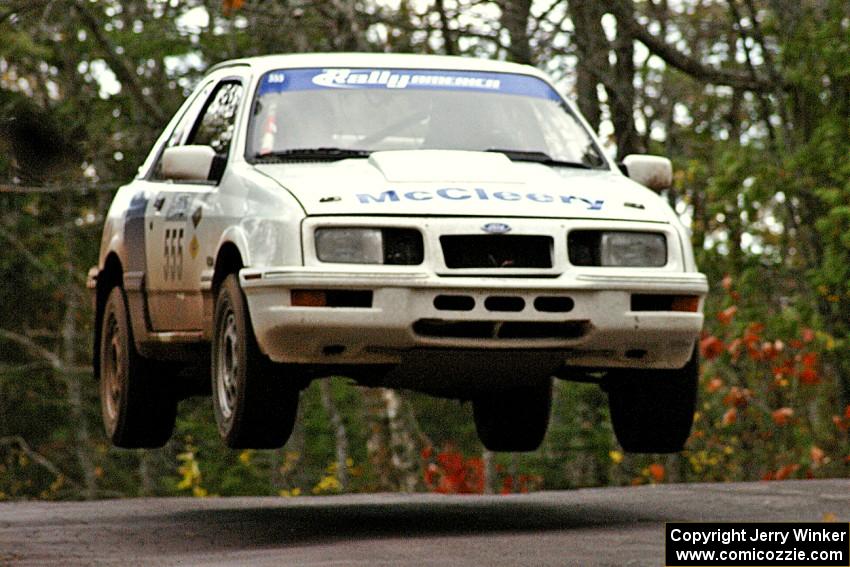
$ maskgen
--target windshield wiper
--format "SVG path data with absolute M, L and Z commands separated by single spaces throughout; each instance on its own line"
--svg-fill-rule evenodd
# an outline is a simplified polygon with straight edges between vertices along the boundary
M 316 148 L 297 148 L 254 155 L 250 160 L 252 162 L 264 162 L 299 161 L 303 160 L 308 161 L 333 161 L 352 158 L 365 158 L 370 156 L 371 152 L 367 150 L 327 147 L 320 147 Z
M 539 163 L 546 165 L 569 167 L 584 169 L 595 169 L 591 165 L 581 162 L 558 160 L 553 158 L 543 151 L 530 151 L 492 148 L 488 148 L 486 152 L 501 153 L 513 161 L 523 161 Z

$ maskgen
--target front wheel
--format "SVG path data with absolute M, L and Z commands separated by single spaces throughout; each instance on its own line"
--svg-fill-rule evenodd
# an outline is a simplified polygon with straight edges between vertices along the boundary
M 699 357 L 695 348 L 690 360 L 683 368 L 675 370 L 619 370 L 610 372 L 606 379 L 605 386 L 608 391 L 611 420 L 617 438 L 624 451 L 638 453 L 671 453 L 681 451 L 691 431 L 697 399 Z
M 473 399 L 473 414 L 478 436 L 484 446 L 491 451 L 516 452 L 534 451 L 540 446 L 547 430 L 550 416 L 552 400 L 552 380 L 550 379 L 541 384 L 509 390 Z
M 134 345 L 126 299 L 123 290 L 116 286 L 111 291 L 104 306 L 99 346 L 97 344 L 100 364 L 99 386 L 103 421 L 107 435 L 114 445 L 124 448 L 155 448 L 164 446 L 172 435 L 177 411 L 177 398 L 174 393 L 172 384 L 167 382 L 168 373 L 160 371 L 154 367 L 154 362 L 139 355 Z
M 300 390 L 297 382 L 278 375 L 275 366 L 258 348 L 251 324 L 247 304 L 235 274 L 231 274 L 222 282 L 217 296 L 212 347 L 212 387 L 214 411 L 220 434 L 226 445 L 232 448 L 249 448 L 262 449 L 279 448 L 285 444 L 292 432 L 296 417 Z

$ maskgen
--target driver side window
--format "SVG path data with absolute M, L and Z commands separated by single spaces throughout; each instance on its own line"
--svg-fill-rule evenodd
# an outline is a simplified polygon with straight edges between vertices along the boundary
M 243 87 L 239 82 L 221 82 L 204 110 L 202 117 L 195 127 L 187 140 L 187 144 L 211 146 L 219 156 L 226 158 L 233 137 L 235 125 L 235 119 L 242 96 Z
M 162 174 L 162 152 L 166 149 L 184 144 L 190 129 L 197 119 L 198 116 L 204 107 L 209 96 L 214 86 L 214 82 L 207 82 L 203 87 L 182 115 L 163 146 L 160 148 L 157 160 L 149 177 L 155 181 L 165 181 L 166 179 Z
M 224 167 L 234 132 L 236 116 L 242 96 L 243 89 L 241 83 L 234 81 L 223 81 L 217 84 L 211 82 L 205 85 L 197 97 L 178 122 L 162 149 L 185 145 L 206 145 L 212 147 L 218 156 L 214 161 L 210 176 L 211 180 L 219 179 Z M 153 169 L 152 179 L 156 181 L 167 181 L 162 172 L 162 153 Z

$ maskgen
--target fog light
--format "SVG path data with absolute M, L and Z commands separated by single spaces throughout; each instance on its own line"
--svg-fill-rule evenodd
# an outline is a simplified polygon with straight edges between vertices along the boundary
M 326 293 L 324 291 L 312 290 L 291 290 L 291 305 L 301 307 L 325 307 L 327 303 Z
M 672 302 L 671 311 L 690 312 L 697 312 L 699 305 L 699 296 L 674 296 Z

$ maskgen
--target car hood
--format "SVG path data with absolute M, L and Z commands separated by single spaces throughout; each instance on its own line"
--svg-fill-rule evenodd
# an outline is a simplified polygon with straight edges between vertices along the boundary
M 673 213 L 660 197 L 616 171 L 604 171 L 552 166 L 529 162 L 515 162 L 498 153 L 436 150 L 374 152 L 368 159 L 347 159 L 334 162 L 307 162 L 299 161 L 255 165 L 257 169 L 293 194 L 309 215 L 417 215 L 607 219 L 669 222 Z

